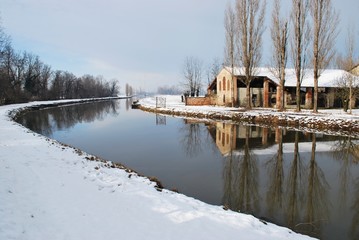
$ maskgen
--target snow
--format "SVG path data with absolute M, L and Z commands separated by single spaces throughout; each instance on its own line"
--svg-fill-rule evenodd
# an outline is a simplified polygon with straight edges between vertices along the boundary
M 14 115 L 17 111 L 33 106 L 63 103 L 71 103 L 71 101 L 64 100 L 57 102 L 52 101 L 0 106 L 0 239 L 5 240 L 16 239 L 33 240 L 50 239 L 55 240 L 60 239 L 75 240 L 84 239 L 88 240 L 95 239 L 239 239 L 306 239 L 310 237 L 294 233 L 288 229 L 260 221 L 252 216 L 230 211 L 226 211 L 220 206 L 212 206 L 192 198 L 166 190 L 157 191 L 154 183 L 145 178 L 118 168 L 112 168 L 109 162 L 87 160 L 92 157 L 80 150 L 65 146 L 53 140 L 37 134 L 12 121 L 10 115 Z

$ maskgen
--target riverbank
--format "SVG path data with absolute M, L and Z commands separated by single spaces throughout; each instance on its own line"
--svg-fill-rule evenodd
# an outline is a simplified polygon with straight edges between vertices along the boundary
M 318 132 L 334 135 L 352 136 L 359 137 L 359 109 L 354 109 L 350 115 L 341 109 L 320 109 L 318 113 L 314 113 L 310 110 L 303 110 L 300 112 L 295 112 L 294 109 L 288 109 L 284 112 L 280 112 L 274 109 L 268 108 L 255 108 L 248 111 L 243 108 L 236 108 L 213 106 L 186 106 L 181 101 L 181 96 L 170 96 L 159 96 L 166 99 L 166 106 L 156 108 L 156 101 L 155 97 L 149 97 L 139 100 L 141 110 L 169 115 L 187 117 L 208 120 L 208 119 L 215 120 L 239 122 L 243 122 L 251 124 L 257 124 L 270 127 L 276 126 L 287 127 L 301 131 Z
M 295 233 L 288 229 L 258 220 L 252 216 L 224 210 L 221 206 L 212 206 L 189 197 L 166 190 L 158 191 L 155 182 L 106 161 L 101 160 L 82 151 L 37 134 L 14 122 L 12 118 L 22 110 L 76 103 L 77 100 L 63 100 L 0 106 L 0 206 L 0 239 L 75 239 L 147 239 L 237 239 L 239 235 L 241 239 L 310 239 L 308 237 Z

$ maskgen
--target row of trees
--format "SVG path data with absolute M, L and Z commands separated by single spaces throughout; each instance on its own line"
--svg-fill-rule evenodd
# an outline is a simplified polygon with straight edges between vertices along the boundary
M 339 21 L 339 16 L 333 8 L 331 0 L 292 0 L 292 7 L 289 16 L 284 17 L 281 12 L 281 0 L 275 0 L 272 16 L 271 35 L 273 46 L 273 57 L 271 63 L 275 76 L 279 79 L 281 98 L 278 104 L 279 109 L 284 109 L 283 98 L 283 93 L 285 78 L 285 69 L 287 65 L 287 59 L 290 54 L 297 79 L 297 111 L 300 111 L 300 88 L 301 82 L 304 76 L 304 71 L 310 63 L 313 68 L 314 82 L 314 102 L 313 111 L 317 113 L 318 87 L 318 80 L 323 70 L 327 68 L 334 55 L 334 44 L 338 33 L 337 28 Z M 235 6 L 228 4 L 225 14 L 225 32 L 226 36 L 225 59 L 226 64 L 232 66 L 238 65 L 242 67 L 242 74 L 245 78 L 244 82 L 247 87 L 246 95 L 247 101 L 247 107 L 251 109 L 250 92 L 250 84 L 256 74 L 256 69 L 260 65 L 262 53 L 262 37 L 264 30 L 264 21 L 266 5 L 266 0 L 236 0 Z M 312 48 L 308 47 L 312 42 Z
M 51 67 L 40 60 L 39 56 L 26 52 L 16 52 L 12 46 L 10 38 L 4 31 L 0 24 L 0 105 L 21 102 L 25 102 L 31 100 L 54 100 L 59 99 L 100 97 L 115 96 L 120 92 L 117 80 L 107 81 L 100 76 L 85 75 L 81 77 L 77 77 L 73 74 L 65 71 L 53 71 Z
M 133 87 L 127 83 L 126 82 L 125 88 L 125 92 L 126 96 L 133 96 L 134 94 Z

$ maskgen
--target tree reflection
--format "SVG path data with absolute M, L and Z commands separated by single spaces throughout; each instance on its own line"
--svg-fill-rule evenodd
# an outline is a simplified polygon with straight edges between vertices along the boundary
M 129 111 L 131 108 L 133 101 L 133 99 L 131 98 L 126 98 L 125 102 L 126 110 L 127 111 Z
M 329 216 L 328 201 L 327 194 L 329 186 L 326 180 L 325 176 L 323 172 L 319 167 L 316 161 L 316 136 L 314 133 L 312 136 L 312 148 L 311 157 L 308 170 L 308 189 L 306 205 L 305 218 L 305 222 L 303 225 L 303 231 L 315 235 L 319 237 L 320 235 L 321 226 L 324 221 L 328 221 Z
M 52 136 L 53 131 L 57 129 L 60 130 L 67 129 L 72 127 L 76 124 L 80 122 L 92 122 L 96 120 L 100 120 L 104 119 L 106 115 L 118 115 L 118 110 L 120 105 L 120 101 L 104 101 L 100 102 L 96 102 L 88 104 L 76 104 L 67 106 L 52 108 L 41 111 L 37 111 L 28 113 L 16 120 L 20 123 L 32 130 L 43 135 Z
M 287 223 L 290 228 L 295 229 L 297 223 L 300 222 L 300 218 L 303 201 L 304 185 L 304 172 L 305 170 L 301 158 L 299 151 L 299 132 L 295 132 L 295 136 L 293 156 L 293 160 L 290 165 L 288 179 L 286 188 L 287 204 L 286 209 L 286 213 Z
M 349 182 L 350 182 L 352 178 L 351 174 L 350 167 L 352 163 L 357 163 L 359 159 L 359 147 L 356 140 L 350 136 L 342 138 L 335 142 L 335 144 L 332 149 L 333 151 L 333 157 L 338 160 L 342 164 L 339 170 L 340 184 L 340 195 L 339 193 L 340 200 L 341 207 L 345 207 L 347 199 Z
M 359 163 L 359 148 L 358 141 L 352 137 L 348 136 L 340 139 L 336 142 L 332 149 L 333 151 L 333 157 L 338 160 L 342 164 L 339 170 L 340 184 L 340 195 L 339 193 L 340 200 L 340 204 L 341 208 L 345 208 L 347 206 L 348 192 L 350 183 L 354 180 L 355 190 L 353 196 L 353 202 L 351 208 L 353 212 L 353 217 L 351 227 L 351 235 L 353 239 L 357 239 L 359 235 L 359 179 L 353 180 L 351 173 L 351 168 L 353 163 Z
M 273 135 L 267 135 L 268 131 L 264 129 L 260 131 L 249 126 L 232 125 L 230 129 L 231 137 L 227 138 L 229 124 L 218 123 L 216 131 L 216 145 L 218 149 L 225 157 L 225 163 L 223 172 L 224 184 L 224 192 L 222 203 L 230 209 L 256 215 L 261 214 L 275 222 L 286 226 L 296 231 L 316 237 L 328 237 L 334 230 L 328 230 L 329 217 L 332 217 L 330 222 L 341 221 L 333 218 L 337 212 L 331 209 L 329 190 L 329 185 L 323 170 L 320 165 L 327 154 L 317 154 L 317 141 L 323 141 L 323 146 L 330 144 L 335 140 L 336 146 L 335 156 L 343 162 L 340 169 L 340 183 L 333 182 L 334 190 L 339 183 L 340 191 L 344 191 L 341 195 L 350 194 L 351 184 L 351 167 L 354 163 L 359 162 L 359 150 L 354 139 L 311 134 L 298 132 L 286 132 L 282 129 L 277 129 L 275 139 L 277 148 L 274 155 L 271 150 L 265 150 L 269 146 L 273 146 Z M 359 177 L 356 197 L 352 207 L 353 211 L 352 234 L 355 240 L 359 231 Z M 251 149 L 257 149 L 260 160 L 266 157 L 265 168 L 259 168 L 256 156 Z M 330 158 L 322 165 L 333 169 L 335 165 Z M 259 176 L 263 180 L 264 186 L 259 187 Z M 343 212 L 347 212 L 349 206 L 343 204 Z M 266 202 L 258 202 L 264 195 Z M 293 147 L 293 154 L 287 151 Z M 335 181 L 335 175 L 329 179 Z M 343 216 L 351 218 L 352 214 Z M 265 170 L 268 174 L 262 174 Z
M 184 126 L 180 128 L 180 130 L 182 137 L 180 142 L 185 151 L 187 156 L 192 157 L 198 156 L 197 155 L 204 150 L 202 150 L 202 143 L 201 126 L 198 122 L 194 122 L 189 120 L 184 119 L 185 124 L 182 125 Z
M 358 239 L 359 235 L 359 179 L 358 177 L 355 181 L 354 185 L 355 185 L 354 199 L 353 203 L 351 207 L 352 211 L 354 212 L 351 227 L 351 235 L 353 239 Z
M 266 197 L 269 214 L 273 217 L 273 215 L 282 209 L 283 195 L 284 174 L 283 165 L 283 129 L 277 129 L 277 134 L 278 148 L 277 152 L 266 164 L 269 169 L 269 188 L 267 192 L 267 197 Z
M 232 149 L 226 160 L 224 171 L 224 191 L 223 204 L 228 206 L 230 209 L 243 212 L 252 212 L 257 211 L 259 207 L 259 203 L 258 182 L 258 170 L 256 158 L 252 153 L 249 147 L 250 127 L 245 125 L 245 140 L 243 150 L 238 153 L 234 154 Z

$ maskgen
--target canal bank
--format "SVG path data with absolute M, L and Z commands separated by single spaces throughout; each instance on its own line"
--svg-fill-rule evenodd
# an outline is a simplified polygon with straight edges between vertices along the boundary
M 326 134 L 359 137 L 359 110 L 355 109 L 351 115 L 340 109 L 327 109 L 319 110 L 319 113 L 314 113 L 309 110 L 303 110 L 300 112 L 295 112 L 292 108 L 282 112 L 269 108 L 255 108 L 251 110 L 246 110 L 243 108 L 236 108 L 212 106 L 186 106 L 181 100 L 181 96 L 168 96 L 157 96 L 165 100 L 166 105 L 156 106 L 156 97 L 149 97 L 141 99 L 139 108 L 144 111 L 175 116 L 202 119 L 219 120 L 223 121 L 244 122 L 251 124 L 258 124 L 264 126 L 275 126 L 286 127 L 302 131 L 317 132 L 322 132 Z

